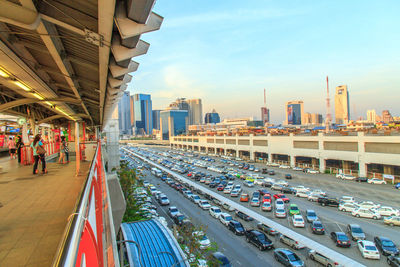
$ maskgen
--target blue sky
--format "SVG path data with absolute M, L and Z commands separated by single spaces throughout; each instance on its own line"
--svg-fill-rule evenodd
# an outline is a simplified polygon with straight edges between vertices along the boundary
M 400 115 L 399 101 L 400 97 L 400 0 L 363 1 L 319 0 L 264 1 L 260 0 L 238 1 L 216 1 L 206 0 L 198 1 L 158 0 L 153 10 L 165 18 L 161 30 L 142 35 L 142 39 L 150 43 L 148 54 L 136 58 L 140 65 L 128 88 L 133 93 L 148 93 L 152 95 L 154 109 L 162 109 L 178 97 L 201 98 L 203 102 L 203 114 L 215 108 L 223 118 L 251 116 L 260 119 L 260 108 L 263 104 L 263 88 L 267 88 L 267 102 L 273 123 L 281 123 L 284 119 L 284 103 L 291 100 L 303 100 L 305 112 L 319 112 L 325 116 L 326 75 L 330 75 L 331 103 L 333 103 L 334 87 L 347 83 L 349 89 L 351 116 L 366 116 L 366 110 L 373 108 L 379 113 L 384 109 L 389 109 L 393 115 Z

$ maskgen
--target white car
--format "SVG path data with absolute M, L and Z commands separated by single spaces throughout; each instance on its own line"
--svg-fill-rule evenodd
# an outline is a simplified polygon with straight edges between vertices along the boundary
M 321 190 L 322 189 L 316 189 L 312 191 L 312 194 L 318 194 L 322 196 L 326 196 L 326 192 Z
M 358 209 L 359 207 L 358 205 L 351 203 L 342 203 L 340 204 L 339 204 L 338 208 L 340 211 L 347 212 L 353 212 L 353 211 Z
M 241 193 L 242 189 L 240 184 L 236 184 L 234 187 L 235 190 L 239 190 Z
M 206 210 L 210 209 L 211 206 L 207 200 L 200 200 L 198 204 L 200 208 L 204 209 L 202 210 Z
M 275 184 L 280 185 L 285 187 L 289 185 L 287 181 L 282 180 L 278 180 L 280 181 L 275 182 Z
M 270 163 L 268 163 L 267 166 L 275 167 L 279 167 L 280 165 L 280 164 L 272 162 Z
M 283 200 L 281 199 L 277 199 L 275 202 L 275 208 L 278 209 L 285 209 L 285 204 Z
M 359 206 L 361 207 L 359 208 L 371 209 L 375 209 L 380 207 L 380 205 L 378 204 L 376 204 L 371 201 L 364 201 L 356 204 Z
M 257 178 L 259 179 L 255 179 L 254 182 L 255 185 L 263 185 L 264 183 L 264 179 L 262 178 Z
M 196 204 L 198 204 L 201 199 L 198 195 L 192 195 L 190 198 L 190 200 L 194 202 Z
M 232 220 L 233 220 L 231 215 L 227 213 L 221 213 L 219 217 L 220 222 L 226 226 L 228 226 L 229 222 Z
M 268 177 L 264 179 L 264 182 L 269 183 L 275 183 L 275 179 L 270 177 Z
M 369 178 L 367 182 L 370 184 L 386 184 L 388 183 L 384 180 L 383 180 L 376 178 L 371 178 L 370 180 Z
M 303 169 L 299 167 L 293 167 L 293 170 L 296 171 L 303 171 Z
M 308 200 L 313 202 L 317 202 L 318 198 L 322 197 L 322 195 L 321 195 L 313 192 L 309 194 L 307 198 Z
M 307 198 L 310 196 L 310 192 L 302 191 L 300 191 L 296 193 L 297 198 L 298 197 Z
M 229 181 L 227 185 L 228 186 L 232 186 L 233 187 L 234 186 L 234 182 L 233 181 Z
M 357 245 L 361 253 L 361 254 L 364 258 L 373 259 L 380 259 L 380 254 L 374 243 L 370 241 L 364 240 L 359 240 L 357 243 Z
M 243 184 L 248 187 L 254 187 L 254 182 L 247 180 L 245 180 Z
M 341 179 L 346 180 L 355 180 L 356 178 L 356 177 L 349 174 L 343 174 L 341 177 Z
M 310 191 L 310 189 L 304 186 L 300 185 L 298 186 L 293 187 L 294 190 L 296 190 L 296 192 L 305 192 Z
M 218 219 L 220 215 L 221 213 L 222 215 L 222 212 L 220 208 L 216 206 L 212 206 L 211 208 L 210 206 L 209 212 L 211 216 Z
M 313 174 L 317 174 L 320 172 L 318 171 L 313 169 L 309 169 L 308 168 L 307 173 Z
M 290 166 L 288 165 L 280 165 L 279 168 L 284 169 L 290 169 Z
M 350 196 L 342 196 L 339 201 L 342 203 L 355 203 L 355 201 L 354 197 Z
M 371 218 L 376 220 L 381 219 L 381 215 L 379 213 L 373 212 L 375 211 L 368 209 L 360 208 L 352 211 L 352 215 L 356 217 Z
M 230 194 L 233 188 L 232 186 L 228 186 L 224 188 L 223 193 L 226 194 Z
M 298 215 L 293 215 L 292 218 L 292 222 L 294 227 L 305 227 L 305 223 L 303 217 L 301 215 L 297 214 Z
M 200 245 L 200 249 L 205 249 L 209 247 L 210 247 L 211 243 L 210 241 L 205 234 L 201 231 L 196 231 L 192 233 L 193 238 L 194 237 L 197 237 L 198 242 Z
M 395 209 L 391 207 L 385 206 L 381 206 L 383 207 L 380 207 L 372 210 L 378 213 L 382 216 L 400 216 L 400 211 Z

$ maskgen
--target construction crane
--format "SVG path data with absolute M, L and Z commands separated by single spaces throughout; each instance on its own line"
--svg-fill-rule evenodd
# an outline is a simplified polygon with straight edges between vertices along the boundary
M 326 132 L 329 132 L 330 130 L 331 121 L 330 104 L 329 87 L 329 85 L 328 76 L 326 77 L 327 89 L 326 107 L 326 119 L 325 124 Z

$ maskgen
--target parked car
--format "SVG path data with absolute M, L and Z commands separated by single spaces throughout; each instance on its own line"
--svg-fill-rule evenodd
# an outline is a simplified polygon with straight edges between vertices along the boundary
M 283 194 L 275 194 L 272 196 L 276 199 L 282 199 L 285 203 L 289 203 L 290 202 L 289 198 L 288 198 Z
M 306 210 L 306 219 L 308 223 L 309 221 L 309 223 L 313 221 L 319 220 L 318 216 L 317 216 L 315 211 L 313 210 Z
M 338 207 L 339 205 L 339 201 L 335 198 L 321 197 L 319 198 L 318 198 L 317 202 L 323 206 L 329 206 Z
M 268 202 L 271 203 L 271 194 L 267 193 L 268 194 L 264 194 L 261 198 L 261 200 L 264 204 L 264 202 Z
M 287 215 L 285 209 L 277 208 L 275 210 L 275 217 L 280 218 L 286 218 Z
M 351 212 L 358 209 L 360 207 L 355 204 L 349 203 L 341 203 L 338 208 L 340 211 L 347 212 Z
M 376 178 L 371 178 L 370 180 L 369 178 L 367 182 L 370 184 L 386 184 L 388 183 L 384 180 Z
M 303 191 L 299 191 L 301 192 L 297 192 L 296 195 L 295 193 L 296 197 L 307 198 L 308 200 L 308 197 L 312 194 L 309 192 Z
M 384 206 L 374 209 L 373 210 L 377 213 L 378 213 L 382 216 L 400 216 L 400 211 L 393 208 L 391 207 Z
M 384 223 L 389 225 L 392 226 L 400 226 L 400 216 L 392 216 L 388 217 L 385 217 L 384 219 Z
M 367 182 L 368 180 L 368 178 L 366 177 L 358 177 L 354 180 L 357 182 Z
M 290 266 L 303 267 L 304 265 L 304 263 L 295 253 L 288 249 L 284 249 L 280 248 L 274 250 L 274 258 L 279 262 L 286 266 Z
M 227 213 L 221 213 L 219 217 L 218 217 L 221 223 L 225 225 L 226 226 L 228 225 L 229 221 L 233 220 L 231 215 Z
M 335 242 L 336 246 L 343 247 L 347 247 L 347 248 L 351 246 L 351 243 L 349 239 L 345 233 L 341 232 L 331 232 L 331 236 L 330 234 L 331 239 Z
M 350 196 L 342 196 L 339 201 L 341 203 L 349 203 L 354 204 L 355 202 L 355 201 L 354 197 Z
M 305 223 L 303 217 L 299 214 L 295 215 L 293 215 L 292 219 L 292 223 L 294 227 L 299 227 L 303 228 L 305 227 Z
M 361 227 L 357 224 L 348 224 L 346 230 L 347 228 L 347 232 L 354 241 L 360 240 L 364 240 L 366 237 Z
M 220 263 L 219 266 L 224 267 L 229 267 L 233 266 L 231 265 L 229 260 L 223 253 L 219 252 L 215 252 L 211 254 L 211 257 L 215 260 Z
M 361 253 L 361 254 L 364 258 L 373 259 L 380 259 L 380 254 L 374 243 L 370 241 L 364 240 L 359 240 L 358 242 L 357 240 L 357 245 Z
M 168 214 L 172 219 L 177 213 L 178 215 L 179 211 L 177 208 L 178 207 L 172 206 L 168 208 Z
M 220 215 L 221 213 L 222 215 L 222 213 L 219 207 L 213 206 L 211 208 L 210 206 L 209 212 L 211 216 L 218 219 Z
M 258 198 L 254 197 L 253 197 L 250 202 L 250 205 L 254 207 L 259 207 L 260 205 L 260 200 Z
M 247 180 L 245 180 L 243 184 L 245 186 L 250 187 L 254 187 L 254 182 Z
M 173 217 L 172 218 L 175 224 L 181 226 L 185 218 L 185 216 L 183 214 L 179 213 L 178 213 Z
M 285 174 L 285 179 L 292 179 L 292 175 L 290 174 Z
M 290 204 L 288 211 L 289 211 L 289 215 L 295 215 L 300 214 L 300 211 L 297 205 L 295 204 Z
M 293 167 L 292 170 L 297 171 L 303 171 L 303 169 L 299 167 Z
M 238 217 L 244 220 L 245 221 L 253 221 L 254 219 L 246 214 L 240 211 L 236 211 L 235 213 L 237 217 Z
M 271 249 L 273 248 L 273 244 L 272 242 L 264 233 L 257 230 L 256 230 L 250 229 L 252 230 L 247 230 L 245 231 L 246 241 L 250 243 L 251 243 L 257 247 L 262 251 L 262 250 Z
M 398 256 L 390 256 L 387 258 L 387 262 L 389 266 L 395 267 L 399 267 L 400 265 L 400 257 Z
M 339 264 L 333 260 L 319 253 L 314 250 L 310 250 L 308 253 L 308 255 L 310 259 L 315 261 L 321 264 L 322 265 L 327 267 L 338 266 Z
M 353 210 L 351 214 L 356 217 L 371 218 L 377 220 L 381 218 L 381 215 L 377 213 L 372 210 L 363 208 L 358 208 L 360 209 Z
M 294 249 L 300 249 L 305 248 L 305 246 L 289 237 L 285 235 L 281 234 L 280 234 L 279 238 L 281 242 L 289 246 Z
M 280 184 L 274 183 L 271 185 L 271 188 L 272 190 L 281 191 L 284 186 Z
M 308 195 L 307 199 L 312 202 L 317 202 L 318 200 L 318 198 L 323 197 L 322 195 L 312 192 Z
M 241 223 L 237 221 L 233 220 L 230 220 L 228 224 L 228 229 L 234 233 L 236 235 L 244 235 L 245 229 Z
M 238 197 L 240 193 L 241 192 L 237 189 L 235 189 L 231 191 L 230 196 L 233 197 Z
M 200 246 L 198 247 L 203 250 L 204 249 L 208 249 L 206 248 L 210 247 L 211 243 L 207 236 L 201 231 L 196 231 L 192 233 L 193 238 L 194 237 L 197 237 L 198 242 Z
M 264 202 L 261 207 L 262 211 L 268 211 L 266 212 L 271 211 L 272 211 L 272 206 L 270 202 Z
M 380 204 L 376 204 L 371 201 L 364 201 L 356 204 L 361 208 L 368 209 L 376 209 L 380 207 Z
M 376 236 L 375 238 L 374 236 L 374 242 L 376 246 L 379 250 L 384 256 L 393 255 L 399 255 L 399 250 L 393 242 L 393 241 L 388 238 L 380 236 L 381 237 Z
M 246 193 L 242 193 L 240 197 L 240 202 L 248 202 L 249 200 L 249 195 Z
M 262 223 L 258 223 L 257 225 L 257 229 L 258 229 L 269 235 L 273 235 L 272 236 L 279 234 L 279 232 L 278 232 L 272 228 Z
M 310 227 L 313 234 L 316 234 L 321 235 L 325 234 L 325 230 L 322 223 L 319 221 L 315 220 L 310 223 Z
M 200 208 L 204 209 L 202 210 L 206 210 L 210 209 L 211 206 L 207 200 L 200 200 L 198 204 Z
M 275 171 L 273 170 L 269 170 L 268 173 L 270 175 L 275 175 Z
M 276 199 L 275 202 L 275 209 L 285 209 L 285 204 L 283 200 L 281 199 Z
M 280 191 L 281 191 L 281 193 L 295 194 L 296 192 L 296 190 L 291 187 L 282 187 Z
M 163 195 L 165 196 L 161 196 L 159 199 L 159 201 L 160 205 L 165 206 L 165 205 L 169 205 L 170 203 L 169 198 L 168 200 L 167 196 Z

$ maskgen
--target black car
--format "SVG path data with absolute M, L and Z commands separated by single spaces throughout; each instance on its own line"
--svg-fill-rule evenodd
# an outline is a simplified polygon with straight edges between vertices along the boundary
M 182 225 L 183 221 L 185 218 L 185 216 L 183 214 L 179 213 L 177 214 L 172 218 L 175 224 L 180 225 Z
M 215 182 L 211 182 L 209 185 L 210 188 L 214 188 L 217 187 L 218 184 Z
M 343 247 L 350 247 L 351 245 L 351 243 L 349 239 L 345 233 L 341 232 L 331 232 L 331 239 L 335 242 L 336 246 Z
M 254 219 L 246 214 L 240 211 L 236 211 L 235 213 L 237 217 L 238 217 L 244 220 L 245 221 L 253 221 Z
M 390 256 L 387 258 L 387 262 L 389 266 L 396 267 L 400 267 L 400 257 L 396 256 Z
M 228 259 L 223 253 L 219 252 L 216 252 L 212 254 L 212 258 L 213 258 L 219 262 L 219 265 L 217 266 L 224 267 L 229 267 L 233 266 L 231 265 L 229 260 Z
M 283 193 L 294 194 L 296 194 L 296 190 L 291 187 L 282 187 L 280 191 Z
M 273 244 L 271 240 L 263 233 L 257 230 L 251 230 L 253 229 L 245 231 L 245 233 L 247 242 L 252 243 L 262 251 L 263 250 L 267 249 L 271 249 L 273 248 Z
M 257 226 L 258 229 L 268 234 L 269 235 L 275 235 L 279 234 L 279 232 L 268 226 L 262 223 L 258 223 Z
M 357 224 L 348 224 L 347 229 L 347 231 L 351 238 L 355 241 L 360 240 L 364 240 L 366 237 L 361 227 Z
M 268 170 L 268 174 L 271 175 L 275 175 L 275 171 L 274 170 L 270 170 L 269 172 Z
M 268 174 L 268 169 L 267 168 L 263 168 L 262 170 L 262 174 Z
M 310 224 L 310 226 L 312 233 L 316 234 L 321 235 L 325 234 L 325 230 L 322 223 L 319 221 L 312 221 Z
M 285 174 L 285 179 L 292 179 L 292 175 L 290 174 Z
M 234 220 L 230 220 L 228 224 L 228 229 L 237 235 L 244 235 L 245 230 L 243 226 L 240 222 Z
M 273 183 L 271 182 L 264 182 L 263 181 L 262 186 L 267 187 L 271 187 Z
M 395 244 L 389 238 L 383 237 L 374 237 L 374 242 L 376 246 L 381 252 L 382 254 L 386 256 L 389 255 L 399 255 L 399 251 Z
M 285 266 L 291 266 L 302 267 L 304 266 L 304 262 L 297 256 L 297 254 L 288 249 L 285 249 L 279 248 L 274 250 L 274 256 L 275 260 L 276 260 Z
M 368 182 L 368 178 L 366 177 L 358 177 L 354 180 L 357 182 Z
M 339 206 L 339 202 L 336 198 L 320 197 L 319 197 L 317 201 L 317 203 L 318 203 L 323 206 L 328 206 L 337 207 Z

